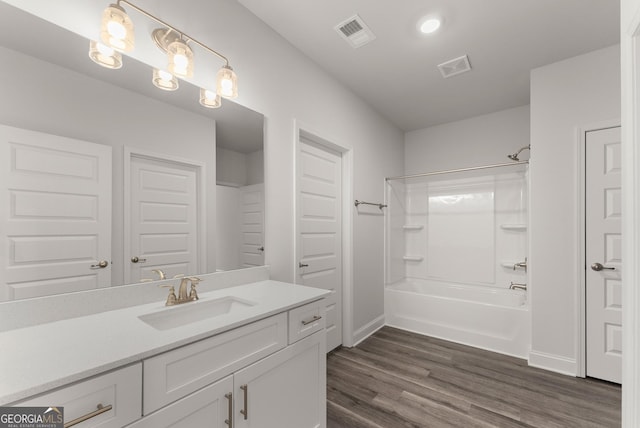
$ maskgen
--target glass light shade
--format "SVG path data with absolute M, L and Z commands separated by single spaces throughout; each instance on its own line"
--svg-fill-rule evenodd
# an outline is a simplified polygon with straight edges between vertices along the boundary
M 189 46 L 182 40 L 177 40 L 171 43 L 170 43 L 167 49 L 169 61 L 168 68 L 169 72 L 180 77 L 192 77 L 193 75 L 194 64 L 193 57 L 193 52 Z
M 120 53 L 116 51 L 112 48 L 101 43 L 96 41 L 90 41 L 89 56 L 95 63 L 104 67 L 112 69 L 118 69 L 122 67 L 122 57 Z
M 221 97 L 214 91 L 209 90 L 204 88 L 200 88 L 200 104 L 205 107 L 210 108 L 219 108 L 221 105 Z
M 225 65 L 218 71 L 217 76 L 217 94 L 223 97 L 228 98 L 236 98 L 238 94 L 237 76 L 233 70 L 229 65 Z
M 179 86 L 178 79 L 173 75 L 167 71 L 161 70 L 154 68 L 152 81 L 154 85 L 160 89 L 168 91 L 172 91 L 177 90 Z
M 111 4 L 103 11 L 100 36 L 103 43 L 117 50 L 125 52 L 129 52 L 133 50 L 135 41 L 135 37 L 133 23 L 123 8 L 115 4 Z

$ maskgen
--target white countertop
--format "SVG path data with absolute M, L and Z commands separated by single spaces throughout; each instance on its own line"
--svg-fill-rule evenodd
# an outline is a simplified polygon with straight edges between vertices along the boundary
M 169 308 L 161 301 L 1 332 L 0 341 L 0 405 L 4 405 L 113 369 L 129 364 L 186 344 L 191 343 L 325 297 L 329 291 L 270 280 L 226 288 L 201 294 L 200 300 Z M 257 303 L 253 306 L 171 329 L 158 330 L 137 318 L 147 313 L 199 304 L 226 296 L 230 296 Z

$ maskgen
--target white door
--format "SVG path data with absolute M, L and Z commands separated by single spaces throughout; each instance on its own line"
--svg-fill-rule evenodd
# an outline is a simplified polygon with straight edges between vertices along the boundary
M 327 303 L 326 312 L 327 352 L 342 344 L 342 224 L 341 217 L 342 159 L 340 154 L 314 145 L 302 137 L 298 147 L 297 166 L 297 191 L 296 195 L 297 223 L 297 283 L 304 285 L 330 290 L 331 294 L 325 299 Z
M 264 265 L 264 184 L 256 184 L 241 188 L 241 202 L 242 218 L 240 243 L 240 258 L 242 267 L 248 267 Z
M 621 144 L 620 127 L 587 132 L 586 143 L 586 239 L 586 346 L 586 375 L 621 384 L 622 330 L 621 234 Z
M 199 265 L 199 240 L 204 238 L 204 234 L 199 233 L 200 210 L 199 197 L 200 178 L 198 172 L 198 167 L 162 158 L 130 155 L 130 166 L 129 183 L 125 183 L 125 198 L 129 198 L 128 220 L 126 225 L 125 248 L 125 278 L 130 282 L 136 282 L 142 279 L 158 279 L 153 269 L 161 269 L 169 278 L 178 275 L 191 275 L 200 273 L 205 267 Z
M 0 187 L 3 202 L 0 206 L 1 237 L 0 254 L 0 300 L 11 300 L 111 286 L 111 199 L 111 147 L 27 130 L 0 125 L 1 158 Z

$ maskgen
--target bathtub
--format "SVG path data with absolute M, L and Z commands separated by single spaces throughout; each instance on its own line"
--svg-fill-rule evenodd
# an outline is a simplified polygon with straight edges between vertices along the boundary
M 419 333 L 488 350 L 523 358 L 528 358 L 530 343 L 530 319 L 526 295 L 526 291 L 493 288 L 408 278 L 385 287 L 385 316 L 387 325 Z

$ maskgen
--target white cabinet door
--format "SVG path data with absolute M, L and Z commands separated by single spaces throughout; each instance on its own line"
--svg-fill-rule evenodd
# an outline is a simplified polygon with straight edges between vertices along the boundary
M 129 426 L 129 428 L 198 428 L 202 427 L 215 428 L 227 428 L 233 426 L 231 419 L 233 412 L 233 376 L 229 376 L 200 390 L 148 416 Z
M 0 210 L 0 301 L 36 297 L 67 292 L 88 290 L 111 285 L 111 267 L 112 149 L 108 146 L 27 130 L 0 125 L 0 190 L 2 202 Z
M 326 336 L 324 330 L 316 333 L 234 374 L 234 396 L 235 404 L 234 423 L 236 428 L 326 428 Z

